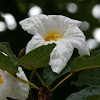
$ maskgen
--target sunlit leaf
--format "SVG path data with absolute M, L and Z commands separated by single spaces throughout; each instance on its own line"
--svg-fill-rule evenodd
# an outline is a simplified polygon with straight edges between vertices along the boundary
M 17 66 L 15 66 L 15 65 L 11 59 L 7 56 L 6 56 L 0 52 L 0 69 L 6 70 L 7 71 L 11 73 L 12 74 L 16 74 L 18 70 Z
M 96 95 L 100 95 L 100 87 L 98 86 L 94 86 L 96 87 L 89 87 L 79 91 L 79 92 L 73 93 L 65 100 L 89 100 L 87 98 L 90 96 Z M 95 99 L 94 98 L 94 100 L 95 100 Z
M 25 55 L 19 60 L 18 65 L 21 65 L 27 69 L 35 69 L 44 67 L 48 65 L 50 57 L 50 54 L 55 46 L 55 44 L 48 44 L 50 45 L 45 45 L 35 49 L 31 51 Z

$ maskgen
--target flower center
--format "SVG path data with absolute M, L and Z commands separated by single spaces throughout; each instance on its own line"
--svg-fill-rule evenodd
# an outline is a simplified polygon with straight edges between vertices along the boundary
M 2 76 L 0 74 L 0 86 L 4 81 L 2 80 Z
M 62 38 L 62 35 L 57 32 L 53 31 L 54 32 L 50 32 L 45 36 L 44 40 L 45 38 L 45 41 L 49 41 L 53 40 L 56 41 Z

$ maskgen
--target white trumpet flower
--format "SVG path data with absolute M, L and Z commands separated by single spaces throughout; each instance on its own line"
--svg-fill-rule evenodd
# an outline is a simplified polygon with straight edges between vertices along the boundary
M 68 60 L 71 58 L 74 48 L 77 48 L 79 52 L 80 55 L 89 55 L 89 51 L 86 44 L 85 37 L 81 30 L 80 31 L 79 27 L 81 23 L 80 21 L 74 20 L 64 16 L 60 15 L 38 15 L 36 16 L 30 17 L 23 20 L 19 22 L 23 29 L 29 33 L 33 35 L 34 35 L 27 45 L 26 48 L 26 53 L 27 53 L 32 50 L 40 46 L 55 43 L 56 45 L 56 46 L 53 50 L 50 55 L 50 60 L 49 64 L 51 67 L 52 71 L 58 73 L 58 74 L 64 69 L 67 64 Z

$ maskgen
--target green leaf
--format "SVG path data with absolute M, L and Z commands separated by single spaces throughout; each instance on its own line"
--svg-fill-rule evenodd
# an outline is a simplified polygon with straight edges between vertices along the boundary
M 97 55 L 92 57 L 86 58 L 84 56 L 80 56 L 76 58 L 73 62 L 71 66 L 72 71 L 80 71 L 80 70 L 89 68 L 100 67 L 100 54 Z
M 100 95 L 92 95 L 94 96 L 90 96 L 85 100 L 100 100 Z
M 44 67 L 48 65 L 50 57 L 50 54 L 55 46 L 57 45 L 53 44 L 48 44 L 50 45 L 45 45 L 37 48 L 31 51 L 25 55 L 19 60 L 18 65 L 21 65 L 27 69 L 35 69 Z
M 100 87 L 98 86 L 94 86 L 96 87 L 89 87 L 82 90 L 78 92 L 74 93 L 73 93 L 65 100 L 85 100 L 90 96 L 96 95 L 100 95 Z M 94 100 L 95 100 L 95 99 L 94 98 Z
M 100 50 L 99 50 L 95 52 L 90 56 L 92 57 L 96 55 L 100 55 Z
M 78 79 L 75 83 L 75 85 L 80 86 L 86 85 L 91 86 L 95 86 L 99 85 L 100 87 L 100 68 L 91 68 L 93 69 L 88 69 L 81 72 L 80 73 Z
M 16 74 L 18 70 L 17 66 L 15 66 L 15 65 L 11 59 L 7 56 L 6 56 L 0 52 L 0 69 L 6 70 L 7 71 L 14 75 L 15 74 Z
M 74 59 L 70 59 L 67 65 L 63 71 L 59 74 L 57 74 L 52 71 L 50 66 L 45 67 L 45 68 L 43 72 L 43 80 L 47 86 L 53 85 L 52 84 L 56 79 L 69 72 L 71 72 L 71 68 L 70 65 L 73 60 Z
M 8 42 L 1 42 L 0 45 L 0 50 L 4 52 L 6 55 L 7 53 L 7 56 L 11 58 L 14 63 L 15 63 L 19 60 L 18 59 L 14 54 L 11 49 Z

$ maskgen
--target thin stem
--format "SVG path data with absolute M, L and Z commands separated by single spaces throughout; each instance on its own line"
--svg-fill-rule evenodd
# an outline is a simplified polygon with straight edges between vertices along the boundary
M 51 92 L 52 92 L 61 84 L 67 79 L 73 75 L 72 71 L 71 73 L 62 80 L 52 89 L 51 88 Z
M 33 77 L 33 76 L 35 72 L 35 70 L 33 70 L 31 74 L 29 79 L 30 79 L 31 82 Z
M 43 86 L 45 86 L 45 85 L 43 81 L 37 72 L 37 70 L 35 73 L 38 78 Z
M 32 86 L 36 89 L 39 90 L 39 87 L 38 87 L 34 84 L 27 81 L 17 76 L 15 77 L 22 81 L 27 83 Z
M 38 78 L 43 86 L 45 86 L 44 82 L 43 81 L 35 69 L 30 65 L 26 64 L 27 65 L 31 68 L 32 68 L 32 69 L 35 73 Z
M 100 67 L 100 66 L 90 66 L 92 67 L 87 67 L 78 69 L 73 71 L 73 72 L 77 72 L 83 70 L 93 68 Z
M 79 71 L 92 68 L 99 67 L 100 67 L 100 66 L 90 66 L 92 67 L 87 67 L 79 69 L 73 71 L 67 76 L 62 80 L 52 89 L 51 88 L 51 92 L 52 92 L 61 84 L 67 79 L 73 75 L 75 73 Z

